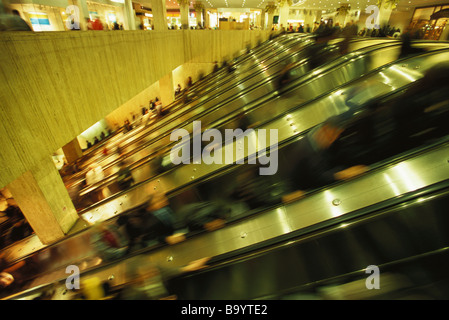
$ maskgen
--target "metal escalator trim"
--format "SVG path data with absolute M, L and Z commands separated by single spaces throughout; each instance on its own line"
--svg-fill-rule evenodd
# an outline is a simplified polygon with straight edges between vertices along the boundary
M 201 81 L 200 86 L 208 86 L 211 84 L 208 84 L 209 80 L 218 75 L 219 72 L 223 72 L 223 68 L 220 69 L 220 70 L 215 73 L 212 73 L 208 74 L 203 80 L 205 81 Z M 356 42 L 365 42 L 363 41 L 370 42 L 378 42 L 382 43 L 391 42 L 395 40 L 391 40 L 387 41 L 383 39 L 354 39 L 351 41 Z M 179 100 L 180 99 L 176 100 L 171 104 L 165 107 L 165 109 L 170 109 L 174 106 L 173 105 L 178 107 L 179 108 L 181 104 Z M 103 142 L 101 145 L 94 146 L 88 154 L 84 154 L 86 155 L 90 154 L 92 152 L 98 151 L 99 148 L 104 146 Z M 307 39 L 311 37 L 308 37 L 304 36 L 301 40 Z M 199 82 L 197 82 L 191 87 L 195 87 L 195 85 Z M 119 132 L 115 131 L 114 134 Z M 118 130 L 121 132 L 122 130 L 123 129 Z M 194 90 L 198 88 L 193 88 Z
M 287 53 L 292 50 L 298 46 L 302 43 L 303 39 L 297 40 L 291 39 L 285 49 L 281 49 L 276 47 L 283 44 L 273 43 L 277 46 L 273 49 L 264 51 L 258 53 L 259 57 L 254 57 L 250 56 L 247 60 L 254 60 L 262 62 L 270 61 L 277 58 L 280 54 L 281 56 L 289 54 Z M 235 75 L 225 73 L 220 77 L 214 77 L 209 83 L 207 87 L 204 92 L 205 95 L 220 88 L 223 84 L 227 84 L 230 79 L 235 80 Z M 239 62 L 234 65 L 238 67 L 236 72 L 238 72 L 244 75 L 250 73 L 259 66 L 253 61 L 246 61 L 242 62 Z M 238 81 L 244 81 L 247 76 L 243 76 L 236 79 Z M 276 60 L 266 65 L 270 67 L 278 62 Z M 203 88 L 207 86 L 205 84 L 200 87 Z M 234 84 L 238 86 L 238 83 Z M 249 62 L 251 64 L 248 66 Z
M 324 70 L 321 72 L 328 72 L 330 67 L 331 68 L 335 68 L 334 62 L 335 64 L 335 60 L 329 62 L 329 66 L 321 68 Z M 372 45 L 364 49 L 367 55 L 371 51 L 376 50 L 378 45 Z M 253 90 L 258 87 L 267 82 L 267 84 L 272 77 L 269 77 L 269 78 L 255 86 L 248 88 L 248 90 Z M 343 60 L 336 63 L 336 65 L 347 63 L 349 62 L 349 58 L 347 61 Z M 305 83 L 307 79 L 312 78 L 306 74 L 303 78 L 302 76 L 301 79 L 306 78 L 302 81 Z M 239 95 L 234 97 L 230 98 L 232 102 L 244 93 L 239 93 Z M 135 153 L 139 151 L 141 149 L 135 149 L 130 153 Z M 223 104 L 227 103 L 229 99 L 225 101 L 220 102 Z M 140 146 L 140 148 L 144 148 L 148 145 L 144 145 Z M 216 105 L 218 106 L 215 106 L 214 110 L 221 106 L 220 105 Z M 120 160 L 115 160 L 112 165 L 113 165 Z M 273 96 L 273 94 L 269 95 L 269 98 Z M 295 85 L 299 84 L 296 80 Z M 382 49 L 387 49 L 386 47 L 382 47 Z M 276 96 L 278 93 L 277 91 L 274 95 Z M 264 99 L 267 100 L 268 98 Z M 394 43 L 393 46 L 395 45 Z M 148 144 L 150 143 L 149 141 Z
M 349 228 L 353 225 L 363 223 L 382 215 L 391 213 L 419 203 L 423 203 L 432 199 L 449 193 L 449 180 L 445 180 L 423 188 L 418 190 L 415 190 L 397 197 L 386 200 L 345 214 L 341 216 L 320 222 L 267 240 L 263 240 L 247 247 L 244 247 L 234 251 L 226 252 L 218 256 L 214 256 L 212 262 L 214 266 L 218 266 L 223 263 L 227 264 L 232 260 L 240 260 L 242 256 L 246 259 L 249 256 L 255 255 L 295 244 L 295 243 L 311 239 L 317 236 L 321 236 L 335 230 L 343 228 Z
M 149 131 L 145 130 L 139 134 L 141 134 L 141 138 L 136 138 L 134 133 L 133 138 L 127 138 L 130 142 L 126 145 L 121 147 L 124 149 L 129 148 L 133 144 L 138 143 L 142 139 L 147 137 L 146 135 L 156 132 L 160 128 L 166 127 L 166 123 L 172 120 L 164 117 L 157 127 L 152 127 Z M 219 102 L 221 103 L 215 106 L 214 110 L 221 106 L 221 105 L 237 99 L 244 94 L 265 83 L 268 83 L 272 77 L 268 77 L 262 82 L 247 88 L 243 91 L 239 92 L 239 94 L 228 98 L 227 100 Z M 140 151 L 148 146 L 152 142 L 146 142 L 145 144 L 141 145 L 137 148 L 135 148 L 131 151 L 127 153 L 127 157 L 135 153 Z M 119 158 L 101 167 L 105 169 L 115 165 L 123 159 Z M 184 109 L 182 114 L 178 115 L 178 118 L 192 112 L 192 110 L 188 108 Z M 115 155 L 112 155 L 106 158 L 103 157 L 102 161 L 106 161 L 106 160 Z M 199 108 L 203 105 L 201 104 L 195 106 L 195 108 Z M 204 104 L 211 101 L 209 100 L 205 100 Z M 164 137 L 165 135 L 163 134 L 158 137 Z M 87 188 L 91 190 L 92 185 Z
M 403 157 L 393 159 L 393 162 L 389 161 L 390 162 L 385 165 L 381 165 L 383 166 L 380 168 L 376 168 L 370 171 L 371 174 L 375 174 L 376 170 L 384 170 L 388 168 L 396 166 L 398 162 L 403 162 L 407 160 L 405 156 L 401 156 Z M 407 152 L 408 156 L 406 157 L 411 157 L 411 153 L 413 157 L 420 156 L 420 153 L 424 153 L 428 152 L 427 150 L 431 147 L 426 147 L 424 151 L 422 150 L 412 150 L 411 152 Z M 322 191 L 323 190 L 319 190 L 308 194 L 310 195 L 307 196 L 311 196 L 314 194 L 321 193 Z M 404 201 L 404 195 L 403 194 L 399 200 Z M 438 146 L 437 142 L 436 145 L 431 148 L 434 148 L 438 147 Z M 334 219 L 333 223 L 339 219 Z M 384 206 L 384 203 L 379 205 Z M 392 93 L 388 95 L 392 95 L 394 93 Z M 393 201 L 397 201 L 394 198 Z M 373 207 L 370 207 L 371 211 Z M 244 217 L 245 220 L 248 217 Z M 411 195 L 414 196 L 416 195 Z M 378 205 L 380 204 L 375 204 Z
M 220 73 L 226 73 L 225 67 L 220 69 L 216 73 L 212 73 L 208 74 L 205 78 L 203 78 L 200 84 L 202 86 L 210 86 L 210 85 L 209 81 L 211 80 L 215 77 L 219 76 Z M 172 105 L 179 106 L 180 102 L 179 99 L 174 101 L 170 104 L 165 107 L 167 109 L 171 109 Z M 91 152 L 93 152 L 97 150 L 103 146 L 103 144 L 95 146 L 92 147 Z M 194 92 L 197 88 L 196 87 L 198 84 L 198 82 L 196 82 L 191 87 Z M 236 62 L 236 66 L 237 65 L 241 62 Z
M 361 39 L 353 41 L 356 42 L 373 42 L 377 43 L 370 46 L 372 47 L 376 45 L 382 44 L 390 42 L 396 42 L 392 40 L 388 41 L 382 40 L 384 41 L 378 40 L 374 41 L 370 39 L 366 39 L 360 40 Z M 162 120 L 161 118 L 162 124 L 166 123 L 168 118 L 163 118 Z M 212 98 L 202 102 L 203 103 L 205 103 L 211 100 L 213 97 Z M 200 107 L 197 105 L 195 105 L 195 108 Z M 253 75 L 249 76 L 250 77 L 254 77 L 254 73 Z M 296 55 L 299 53 L 295 53 L 292 55 Z M 238 86 L 238 83 L 234 86 L 234 87 Z M 287 58 L 284 59 L 290 59 L 291 57 Z M 244 78 L 242 81 L 246 81 Z M 276 64 L 279 63 L 281 62 L 276 62 Z M 301 44 L 297 44 L 295 45 L 299 45 Z M 161 124 L 158 126 L 162 126 Z M 357 49 L 360 50 L 360 49 L 361 48 Z M 177 121 L 176 120 L 176 119 L 173 120 Z M 169 121 L 172 121 L 173 119 L 172 120 Z M 125 145 L 124 147 L 126 147 Z
M 382 40 L 375 40 L 375 41 L 370 39 L 368 40 L 363 39 L 363 40 L 358 39 L 353 41 L 354 43 L 361 42 L 374 42 L 374 44 L 368 45 L 364 45 L 365 50 L 365 52 L 368 47 L 373 48 L 378 45 L 380 44 L 384 44 L 390 42 L 390 44 L 396 42 L 392 40 L 388 41 Z M 124 148 L 128 148 L 130 144 L 138 142 L 135 137 L 135 135 L 133 135 L 133 140 L 123 147 Z M 234 97 L 230 100 L 234 100 L 241 96 L 242 96 L 243 93 L 241 92 L 238 94 L 239 95 Z M 162 126 L 167 120 L 166 118 L 162 118 L 162 123 L 159 125 Z M 253 86 L 250 88 L 246 88 L 246 91 L 252 90 L 257 86 Z M 292 56 L 286 59 L 292 59 L 292 57 L 297 55 L 300 53 L 298 52 Z M 203 103 L 207 103 L 211 99 L 203 101 Z M 197 108 L 201 106 L 202 105 L 195 105 L 195 108 Z M 266 78 L 263 82 L 263 83 L 268 82 Z M 357 48 L 357 50 L 360 50 L 362 48 Z M 273 75 L 270 79 L 275 76 Z M 222 104 L 225 102 L 221 101 Z M 254 78 L 254 76 L 250 76 L 253 78 Z M 332 61 L 328 62 L 331 63 Z M 260 82 L 259 86 L 261 84 Z M 144 133 L 147 134 L 147 132 Z M 281 62 L 280 60 L 279 63 Z
M 218 95 L 224 90 L 222 86 L 217 85 L 212 88 L 209 88 L 208 92 L 203 92 L 203 96 L 207 96 L 208 97 L 196 99 L 179 109 L 183 114 L 186 112 L 191 112 L 192 108 L 197 108 L 217 98 Z M 243 83 L 263 72 L 263 70 L 256 70 L 256 71 L 246 75 L 245 77 L 236 79 L 237 82 L 231 83 L 232 87 L 226 87 L 225 90 L 230 90 L 237 87 Z M 176 121 L 177 116 L 173 119 L 171 118 L 175 116 L 175 113 L 171 112 L 168 116 L 163 118 L 158 122 L 156 127 L 152 127 L 150 131 L 152 132 L 164 127 L 167 122 Z M 211 96 L 208 95 L 210 91 L 215 89 L 220 90 Z M 277 61 L 268 67 L 271 68 L 282 61 Z M 226 76 L 232 78 L 236 78 L 232 75 L 227 74 Z M 304 43 L 299 43 L 295 46 L 302 46 Z M 283 59 L 288 59 L 288 57 L 284 57 Z M 178 112 L 178 110 L 174 110 L 174 112 Z M 257 64 L 254 69 L 258 67 Z M 122 147 L 126 148 L 126 145 Z M 192 102 L 194 105 L 192 106 Z
M 145 130 L 140 133 L 140 138 L 136 138 L 135 133 L 132 138 L 125 137 L 123 139 L 131 142 L 125 142 L 125 145 L 122 146 L 122 148 L 128 148 L 132 144 L 143 138 L 148 134 L 152 132 L 156 132 L 158 129 L 163 128 L 165 124 L 172 121 L 177 121 L 171 117 L 180 116 L 175 113 L 181 110 L 181 115 L 192 111 L 192 107 L 197 108 L 201 107 L 202 105 L 215 99 L 218 94 L 223 90 L 219 87 L 220 92 L 215 93 L 213 96 L 204 98 L 204 99 L 200 98 L 190 102 L 186 105 L 178 104 L 178 108 L 177 108 L 171 112 L 165 117 L 159 120 L 156 127 L 152 126 L 149 131 Z M 251 78 L 255 76 L 255 74 L 251 74 L 241 79 L 237 79 L 239 82 L 234 83 L 233 87 L 237 87 L 241 82 L 244 82 Z M 208 92 L 203 92 L 203 96 L 206 96 L 210 90 L 214 88 L 210 88 Z M 261 73 L 260 69 L 256 74 Z M 227 73 L 226 76 L 230 76 Z M 279 63 L 278 61 L 274 64 Z M 142 135 L 145 134 L 145 136 Z
M 121 197 L 119 197 L 116 199 L 114 200 L 118 200 L 115 202 L 118 202 L 116 207 L 120 208 L 120 204 L 119 203 L 124 200 L 127 196 L 128 195 L 121 195 Z M 123 206 L 123 210 L 127 210 L 131 207 L 127 207 L 125 206 L 127 205 Z M 157 181 L 154 181 L 155 184 L 153 186 L 157 188 L 158 186 Z M 130 197 L 131 199 L 131 196 Z M 98 211 L 98 208 L 97 209 Z
M 315 100 L 319 100 L 329 94 L 329 90 L 317 96 L 310 101 L 303 103 L 291 108 L 289 111 L 286 111 L 280 114 L 282 115 L 276 117 L 275 119 L 279 119 L 280 117 L 284 116 L 288 113 L 291 113 L 300 108 L 304 108 L 307 105 L 311 103 Z M 343 65 L 350 65 L 351 61 L 349 60 L 345 60 L 341 63 L 337 63 L 335 68 L 330 70 L 325 68 L 325 73 L 329 73 L 333 70 L 333 71 L 338 72 L 339 68 L 342 68 Z M 337 91 L 337 89 L 341 88 L 355 82 L 360 79 L 356 77 L 351 80 L 346 81 L 338 87 L 332 89 L 331 91 Z M 397 63 L 396 61 L 388 64 L 384 66 L 382 66 L 370 71 L 366 76 L 367 77 L 374 73 L 375 73 L 384 68 Z M 270 99 L 265 96 L 253 103 L 254 104 L 258 105 Z M 375 53 L 377 52 L 380 54 L 378 50 L 377 45 L 375 49 L 371 48 L 367 54 Z M 212 112 L 214 110 L 208 110 L 201 114 L 201 120 L 206 115 Z M 95 188 L 95 186 L 91 186 L 80 192 L 86 193 Z M 397 47 L 395 44 L 388 47 L 383 47 L 379 50 L 385 49 L 386 50 Z M 189 119 L 186 124 L 191 125 L 191 121 L 196 120 L 195 116 L 193 119 Z M 302 77 L 295 82 L 295 89 L 297 83 L 302 82 Z M 266 121 L 262 124 L 275 121 L 271 118 Z M 158 141 L 165 137 L 164 135 L 160 135 Z M 275 128 L 280 126 L 274 125 L 270 126 Z M 169 145 L 169 142 L 163 144 L 165 145 Z M 99 183 L 100 186 L 104 186 L 104 184 Z M 228 108 L 226 108 L 226 112 L 229 112 Z M 224 119 L 221 116 L 217 118 Z M 144 145 L 145 148 L 150 146 Z M 151 141 L 147 144 L 151 145 Z M 279 124 L 280 125 L 282 124 L 282 120 Z M 175 145 L 172 142 L 171 145 Z M 151 153 L 150 155 L 150 161 L 151 159 Z M 437 50 L 432 52 L 437 52 Z M 295 118 L 300 118 L 299 116 Z M 270 97 L 274 94 L 270 95 Z M 135 150 L 136 152 L 139 150 Z M 145 164 L 145 162 L 142 163 Z M 86 209 L 89 210 L 89 208 Z M 446 49 L 441 49 L 444 50 Z
M 314 233 L 326 232 L 325 228 L 344 228 L 353 223 L 359 223 L 364 219 L 371 219 L 378 215 L 396 211 L 401 207 L 432 200 L 436 196 L 440 196 L 449 193 L 449 167 L 446 161 L 448 149 L 448 143 L 438 148 L 385 169 L 358 178 L 330 188 L 288 205 L 283 205 L 275 209 L 263 212 L 254 216 L 248 217 L 235 224 L 229 224 L 223 228 L 210 233 L 203 233 L 186 241 L 173 246 L 168 246 L 157 249 L 149 249 L 147 255 L 153 261 L 158 261 L 163 267 L 180 267 L 193 260 L 207 256 L 216 257 L 214 263 L 233 258 L 272 246 L 286 245 L 286 241 L 301 237 L 298 241 L 302 241 Z M 394 189 L 398 186 L 392 186 L 391 182 L 381 185 L 379 181 L 381 176 L 389 173 L 394 175 L 395 168 L 405 163 L 417 169 L 413 174 L 423 182 L 417 187 L 404 183 L 405 188 L 397 195 Z M 343 198 L 342 204 L 347 206 L 335 216 L 332 201 L 325 193 L 347 195 L 350 190 L 354 191 L 350 198 Z M 123 259 L 106 264 L 100 265 L 102 270 L 115 266 L 128 259 Z M 87 274 L 97 273 L 100 269 L 93 268 L 82 273 Z M 397 182 L 402 183 L 404 179 L 404 175 L 398 175 Z M 376 191 L 380 188 L 386 190 L 385 194 Z M 432 168 L 423 170 L 423 163 Z M 310 220 L 310 212 L 314 213 L 315 217 Z M 66 276 L 60 271 L 61 277 L 58 281 Z M 353 203 L 349 205 L 345 204 L 346 200 Z M 434 194 L 442 189 L 444 193 Z M 357 198 L 354 202 L 352 198 Z
M 448 145 L 430 152 L 421 156 L 404 161 L 392 167 L 369 174 L 333 187 L 298 201 L 294 203 L 282 206 L 273 210 L 245 218 L 240 223 L 229 225 L 212 233 L 202 234 L 185 243 L 180 243 L 172 247 L 165 247 L 158 250 L 158 257 L 173 257 L 174 264 L 187 262 L 185 252 L 189 253 L 188 257 L 192 260 L 206 256 L 213 257 L 257 244 L 261 241 L 265 241 L 289 234 L 297 230 L 304 230 L 318 224 L 336 222 L 335 218 L 343 219 L 344 215 L 361 210 L 386 201 L 394 199 L 401 202 L 408 193 L 416 192 L 420 195 L 421 189 L 443 181 L 446 187 L 449 176 L 449 167 L 446 162 Z M 416 169 L 408 171 L 422 182 L 412 185 L 397 173 L 397 169 L 405 166 Z M 393 177 L 392 183 L 382 183 L 383 177 L 388 174 Z M 336 199 L 341 199 L 338 207 L 331 202 Z M 396 192 L 397 187 L 401 189 L 400 193 Z M 428 166 L 422 170 L 424 163 Z M 188 248 L 195 248 L 194 252 Z
M 274 295 L 275 298 L 280 296 L 287 295 L 297 292 L 302 291 L 307 291 L 313 288 L 321 287 L 330 284 L 340 284 L 349 282 L 354 281 L 355 278 L 363 278 L 365 281 L 367 276 L 366 269 L 367 268 L 363 268 L 349 272 L 336 276 L 313 281 L 309 283 L 290 288 L 286 290 L 278 292 Z M 446 255 L 449 253 L 449 247 L 441 247 L 443 248 L 436 249 L 429 252 L 419 254 L 408 257 L 390 261 L 379 265 L 378 266 L 380 270 L 387 270 L 391 268 L 399 265 L 408 264 L 433 256 Z M 273 297 L 273 294 L 268 296 L 262 296 L 255 299 L 256 300 L 264 300 L 269 299 Z

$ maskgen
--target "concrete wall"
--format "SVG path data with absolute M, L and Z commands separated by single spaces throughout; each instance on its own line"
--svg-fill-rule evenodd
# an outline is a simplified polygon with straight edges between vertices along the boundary
M 186 63 L 210 63 L 233 57 L 249 44 L 254 47 L 257 42 L 267 40 L 269 33 L 265 31 L 174 30 L 158 32 L 157 31 L 102 31 L 42 32 L 38 33 L 24 32 L 4 32 L 0 34 L 0 134 L 2 145 L 0 156 L 0 187 L 6 186 L 38 163 L 69 142 L 89 127 L 146 90 L 163 77 L 176 68 Z M 136 109 L 140 108 L 140 101 L 136 102 Z

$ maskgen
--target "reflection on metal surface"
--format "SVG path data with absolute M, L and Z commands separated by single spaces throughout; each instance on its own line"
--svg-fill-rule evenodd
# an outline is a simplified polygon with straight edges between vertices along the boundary
M 148 254 L 149 258 L 162 264 L 181 266 L 193 259 L 208 256 L 218 256 L 254 246 L 266 241 L 288 235 L 312 227 L 317 227 L 368 207 L 395 199 L 406 194 L 434 184 L 449 179 L 449 169 L 447 165 L 447 144 L 382 168 L 348 182 L 328 187 L 324 190 L 311 194 L 303 200 L 251 216 L 212 233 L 201 234 L 176 245 L 153 250 Z M 94 221 L 101 214 L 101 219 L 106 219 L 126 210 L 135 205 L 145 201 L 148 193 L 152 190 L 158 189 L 168 192 L 177 190 L 210 175 L 230 167 L 222 165 L 204 166 L 193 164 L 180 167 L 154 179 L 109 202 L 104 203 L 91 211 L 84 212 L 85 216 Z M 80 263 L 84 271 L 102 264 L 93 252 L 84 250 L 89 246 L 89 230 L 76 237 L 67 239 L 56 246 L 40 253 L 43 260 L 47 259 L 45 275 L 35 279 L 30 287 L 65 278 L 64 272 L 58 268 L 72 262 Z M 336 90 L 341 94 L 321 97 L 304 107 L 289 113 L 288 121 L 282 116 L 264 125 L 264 128 L 278 128 L 283 141 L 289 139 L 293 136 L 291 124 L 303 123 L 299 130 L 304 131 L 330 116 L 348 110 L 342 99 L 338 104 L 338 98 L 355 84 L 352 83 Z M 416 64 L 426 66 L 429 61 L 448 60 L 448 52 L 440 52 L 432 55 L 426 55 L 411 60 L 410 65 L 413 70 L 405 69 L 400 72 L 392 68 L 385 69 L 382 75 L 376 73 L 366 76 L 381 81 L 388 79 L 400 86 L 406 85 L 415 77 L 419 78 L 427 67 L 414 72 Z M 59 255 L 60 261 L 54 259 L 55 249 Z M 388 93 L 388 85 L 385 90 L 378 94 Z M 50 254 L 50 259 L 44 254 Z M 118 276 L 121 272 L 114 272 Z
M 157 261 L 163 266 L 181 266 L 192 260 L 207 256 L 218 256 L 254 246 L 265 241 L 287 235 L 293 231 L 298 232 L 312 226 L 319 228 L 324 223 L 333 221 L 335 217 L 341 218 L 350 213 L 356 212 L 375 204 L 379 205 L 388 200 L 397 199 L 397 190 L 391 184 L 403 186 L 402 195 L 412 192 L 418 187 L 422 188 L 449 179 L 449 168 L 445 160 L 447 157 L 448 145 L 444 144 L 439 147 L 417 156 L 345 183 L 334 186 L 291 204 L 279 207 L 247 218 L 236 224 L 232 224 L 211 233 L 200 234 L 186 241 L 173 246 L 165 247 L 150 252 L 146 255 L 153 261 Z M 418 186 L 406 183 L 400 184 L 404 176 L 396 170 L 405 166 L 422 183 Z M 64 273 L 56 270 L 50 272 L 52 281 L 64 278 Z M 341 206 L 335 207 L 332 203 L 332 199 L 341 199 Z M 381 178 L 387 175 L 391 178 L 390 184 Z M 34 285 L 46 283 L 35 281 Z M 50 267 L 54 268 L 54 261 Z M 173 258 L 167 261 L 166 257 Z M 82 261 L 78 259 L 78 264 Z
M 138 187 L 131 190 L 125 194 L 115 198 L 111 201 L 100 204 L 96 207 L 83 213 L 88 221 L 104 220 L 110 218 L 146 201 L 148 193 L 156 188 L 165 192 L 173 191 L 184 185 L 191 182 L 198 181 L 212 173 L 226 169 L 225 165 L 216 165 L 202 166 L 193 164 L 180 167 L 173 171 L 167 172 L 165 175 L 156 177 Z M 290 122 L 294 122 L 298 126 L 298 130 L 303 131 L 323 121 L 329 117 L 347 110 L 342 94 L 356 84 L 351 83 L 347 85 L 336 89 L 332 94 L 311 102 L 304 107 L 288 113 Z M 424 72 L 436 62 L 447 60 L 447 53 L 438 51 L 434 54 L 429 54 L 411 59 L 408 59 L 409 65 L 412 69 L 411 74 L 416 75 Z M 286 122 L 285 114 L 282 117 L 266 124 L 262 127 L 268 129 L 272 128 L 279 130 L 279 140 L 282 141 L 291 138 L 293 133 L 290 126 Z M 389 79 L 394 79 L 394 83 L 399 87 L 408 84 L 410 79 L 403 76 L 397 78 L 398 73 L 393 71 L 390 75 L 391 68 L 380 69 L 384 73 L 381 75 L 377 72 L 367 75 L 366 79 L 373 79 L 382 82 L 387 75 Z M 401 181 L 395 181 L 393 194 L 397 194 L 397 190 L 406 190 L 401 186 L 405 183 Z M 334 207 L 334 214 L 339 216 L 339 210 L 346 207 L 346 200 L 342 199 L 343 206 Z M 23 256 L 22 253 L 14 254 L 12 249 L 8 254 L 13 254 L 13 260 Z M 416 178 L 414 181 L 408 182 L 413 184 L 415 189 L 421 185 Z M 418 64 L 425 66 L 418 71 L 414 71 L 414 66 Z M 411 69 L 403 69 L 402 73 L 407 72 Z M 343 99 L 339 103 L 334 98 Z M 102 214 L 98 218 L 94 218 L 98 213 Z M 390 180 L 395 175 L 389 174 Z M 36 248 L 42 248 L 42 246 L 33 246 Z

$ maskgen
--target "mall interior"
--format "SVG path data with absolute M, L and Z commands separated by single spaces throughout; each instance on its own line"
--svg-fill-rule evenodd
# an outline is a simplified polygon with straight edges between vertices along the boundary
M 0 157 L 0 300 L 358 300 L 449 299 L 449 223 L 447 212 L 449 200 L 449 2 L 428 0 L 163 0 L 0 0 L 0 98 L 2 151 Z

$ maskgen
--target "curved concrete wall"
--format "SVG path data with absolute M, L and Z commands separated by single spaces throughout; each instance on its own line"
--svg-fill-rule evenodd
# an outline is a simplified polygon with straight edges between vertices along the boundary
M 0 188 L 17 178 L 73 139 L 96 122 L 106 116 L 179 66 L 186 63 L 210 63 L 232 58 L 249 44 L 252 48 L 260 41 L 265 41 L 269 35 L 268 31 L 233 30 L 229 31 L 207 30 L 196 30 L 140 31 L 104 31 L 32 33 L 28 32 L 4 32 L 0 34 L 0 120 L 0 134 L 2 145 L 0 156 Z

